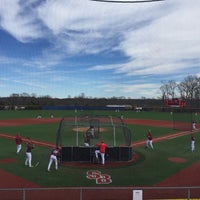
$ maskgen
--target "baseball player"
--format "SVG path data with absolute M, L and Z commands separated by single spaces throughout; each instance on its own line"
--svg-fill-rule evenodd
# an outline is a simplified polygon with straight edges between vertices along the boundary
M 25 164 L 26 166 L 33 167 L 32 164 L 32 149 L 34 148 L 34 144 L 33 143 L 30 139 L 29 137 L 28 139 L 26 153 L 26 157 Z
M 104 140 L 102 140 L 101 143 L 96 144 L 97 147 L 99 147 L 99 150 L 95 150 L 95 155 L 97 160 L 98 159 L 98 155 L 100 152 L 102 164 L 103 166 L 105 163 L 105 156 L 106 148 L 108 148 L 108 145 L 104 143 Z
M 150 148 L 153 149 L 153 137 L 150 129 L 149 129 L 147 134 L 146 147 L 146 148 Z
M 58 147 L 56 148 L 51 151 L 51 152 L 48 166 L 47 171 L 50 171 L 51 166 L 54 161 L 55 164 L 55 170 L 58 170 L 58 161 L 57 157 L 60 156 L 60 148 Z
M 16 154 L 19 154 L 21 150 L 22 146 L 22 136 L 21 138 L 20 133 L 18 133 L 15 138 L 16 146 Z
M 193 130 L 197 130 L 196 126 L 196 122 L 194 120 L 192 123 L 192 128 Z
M 88 147 L 89 145 L 90 147 L 90 135 L 87 133 L 85 133 L 84 138 L 84 146 Z
M 94 126 L 91 125 L 89 129 L 86 131 L 90 133 L 91 138 L 94 138 L 95 130 Z
M 195 138 L 193 134 L 191 134 L 191 151 L 194 152 L 195 150 Z

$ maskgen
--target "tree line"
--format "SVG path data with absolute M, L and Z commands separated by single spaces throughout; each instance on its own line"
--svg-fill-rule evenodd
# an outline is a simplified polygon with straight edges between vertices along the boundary
M 162 94 L 162 98 L 163 100 L 173 98 L 179 98 L 187 100 L 200 100 L 200 77 L 199 77 L 195 75 L 190 75 L 186 77 L 185 76 L 184 80 L 179 83 L 173 80 L 170 80 L 166 82 L 164 81 L 162 82 L 163 84 L 160 88 Z
M 166 81 L 162 81 L 162 84 L 160 88 L 161 94 L 160 98 L 154 99 L 149 99 L 145 98 L 137 99 L 127 99 L 123 97 L 101 98 L 90 98 L 86 97 L 84 93 L 77 97 L 72 98 L 69 96 L 66 98 L 61 99 L 57 98 L 53 98 L 48 95 L 37 97 L 35 93 L 30 95 L 26 93 L 19 94 L 15 93 L 12 94 L 8 97 L 0 97 L 0 105 L 1 109 L 7 106 L 11 107 L 18 106 L 29 106 L 29 108 L 40 108 L 45 105 L 56 106 L 54 105 L 76 106 L 104 106 L 113 104 L 118 105 L 131 105 L 134 107 L 140 106 L 141 107 L 164 107 L 166 99 L 176 98 L 180 98 L 186 101 L 187 107 L 192 107 L 196 108 L 200 107 L 200 77 L 194 75 L 190 75 L 186 77 L 185 76 L 184 80 L 178 83 L 173 80 Z

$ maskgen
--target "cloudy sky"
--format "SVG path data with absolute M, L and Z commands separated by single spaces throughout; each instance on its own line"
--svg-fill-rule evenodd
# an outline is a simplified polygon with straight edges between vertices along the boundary
M 65 98 L 69 96 L 74 97 L 84 93 L 88 97 L 119 97 L 123 96 L 127 98 L 156 98 L 160 97 L 160 87 L 163 81 L 173 80 L 177 82 L 182 81 L 187 75 L 200 75 L 200 11 L 200 0 L 168 0 L 150 3 L 105 3 L 87 0 L 0 0 L 0 96 L 4 97 L 14 93 L 21 93 L 35 94 L 39 96 L 48 95 L 52 97 Z

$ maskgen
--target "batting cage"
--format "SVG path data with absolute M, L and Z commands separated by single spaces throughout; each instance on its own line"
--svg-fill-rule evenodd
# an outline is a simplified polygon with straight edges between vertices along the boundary
M 179 108 L 173 110 L 173 129 L 178 130 L 187 131 L 191 131 L 192 129 L 192 124 L 194 120 L 193 113 L 188 110 Z
M 127 151 L 129 155 L 128 156 L 124 155 L 127 160 L 132 159 L 132 150 L 130 146 L 131 144 L 131 131 L 120 117 L 107 116 L 97 115 L 93 116 L 89 115 L 80 115 L 82 116 L 77 116 L 69 118 L 70 117 L 63 118 L 60 122 L 59 127 L 57 132 L 56 143 L 57 146 L 61 146 L 63 150 L 63 154 L 64 160 L 73 161 L 83 160 L 84 161 L 89 159 L 87 154 L 92 154 L 97 143 L 101 142 L 102 139 L 109 146 L 108 151 L 112 152 L 112 154 L 118 156 L 113 151 L 118 152 L 118 154 L 122 156 L 113 160 L 118 160 L 123 159 L 122 154 Z M 84 159 L 84 154 L 86 156 Z

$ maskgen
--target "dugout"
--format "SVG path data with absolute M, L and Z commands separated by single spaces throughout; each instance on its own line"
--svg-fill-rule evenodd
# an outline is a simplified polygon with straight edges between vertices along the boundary
M 56 141 L 56 145 L 62 147 L 62 161 L 70 162 L 71 161 L 91 162 L 92 157 L 93 157 L 97 142 L 98 144 L 104 138 L 105 142 L 109 147 L 106 152 L 106 160 L 111 162 L 118 161 L 127 161 L 132 160 L 132 156 L 131 137 L 131 132 L 121 117 L 105 116 L 100 116 L 94 115 L 96 116 L 80 115 L 82 116 L 77 116 L 69 118 L 70 117 L 64 118 L 60 121 L 59 127 L 57 133 Z M 90 127 L 94 127 L 94 136 L 90 138 L 90 146 L 84 146 L 84 135 L 89 133 Z

